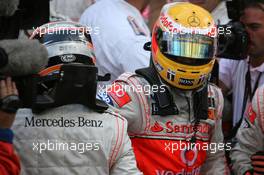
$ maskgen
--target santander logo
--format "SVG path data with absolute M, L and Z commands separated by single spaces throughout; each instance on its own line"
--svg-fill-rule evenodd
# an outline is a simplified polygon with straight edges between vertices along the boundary
M 174 121 L 166 121 L 165 126 L 164 128 L 158 121 L 155 121 L 154 125 L 149 129 L 153 132 L 161 132 L 165 130 L 166 133 L 193 133 L 194 131 L 194 125 L 188 124 L 177 124 L 172 122 Z M 209 133 L 211 126 L 208 124 L 199 124 L 197 128 L 200 133 Z
M 160 132 L 164 130 L 164 128 L 156 121 L 154 125 L 151 127 L 151 131 L 154 132 Z

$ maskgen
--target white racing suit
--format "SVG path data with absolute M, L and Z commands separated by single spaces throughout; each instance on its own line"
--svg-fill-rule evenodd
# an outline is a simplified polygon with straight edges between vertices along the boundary
M 208 120 L 201 120 L 199 125 L 197 126 L 198 130 L 196 134 L 196 149 L 192 149 L 187 150 L 190 146 L 190 140 L 194 133 L 193 114 L 191 92 L 184 92 L 179 90 L 171 89 L 174 100 L 180 114 L 165 116 L 155 115 L 156 110 L 156 103 L 149 91 L 150 84 L 143 78 L 135 74 L 125 73 L 120 76 L 107 90 L 99 95 L 99 97 L 113 106 L 115 111 L 121 114 L 128 120 L 128 131 L 131 138 L 132 144 L 136 157 L 138 168 L 146 175 L 207 175 L 222 175 L 230 173 L 225 164 L 223 137 L 221 127 L 221 115 L 223 104 L 223 98 L 220 89 L 212 85 L 209 85 L 209 96 L 213 98 L 215 106 L 211 106 L 208 112 L 210 112 Z M 221 146 L 218 150 L 217 146 Z
M 13 127 L 16 136 L 14 140 L 15 147 L 21 159 L 22 171 L 21 175 L 109 175 L 132 175 L 141 174 L 137 168 L 135 159 L 130 140 L 127 134 L 127 121 L 119 115 L 109 111 L 102 114 L 94 112 L 82 105 L 67 105 L 56 108 L 50 109 L 38 115 L 32 114 L 31 110 L 27 109 L 22 109 L 18 111 L 17 117 Z
M 261 86 L 256 92 L 251 105 L 245 113 L 245 117 L 237 133 L 236 138 L 236 143 L 234 147 L 231 151 L 230 155 L 232 162 L 232 169 L 236 175 L 243 175 L 246 171 L 254 169 L 251 165 L 251 156 L 259 151 L 264 151 L 264 86 Z

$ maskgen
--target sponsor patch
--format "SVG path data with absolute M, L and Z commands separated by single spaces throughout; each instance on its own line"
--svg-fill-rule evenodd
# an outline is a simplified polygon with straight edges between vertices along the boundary
M 197 84 L 204 83 L 206 81 L 207 77 L 205 74 L 203 75 L 201 75 L 199 79 Z
M 193 133 L 195 128 L 194 125 L 188 124 L 177 124 L 177 122 L 175 122 L 168 120 L 163 127 L 160 123 L 156 121 L 150 129 L 152 132 L 156 132 L 156 133 L 164 131 L 164 132 L 169 133 L 183 133 L 188 134 Z M 204 133 L 208 134 L 211 130 L 211 126 L 208 124 L 202 124 L 202 123 L 198 125 L 197 128 L 200 133 Z
M 164 109 L 159 107 L 156 103 L 152 103 L 151 106 L 152 104 L 152 115 L 162 115 L 160 116 L 169 115 L 178 115 L 179 113 L 179 111 L 176 105 L 172 107 L 168 110 L 165 109 L 164 111 Z
M 160 14 L 159 20 L 162 28 L 165 28 L 168 32 L 177 33 L 183 33 L 202 34 L 207 35 L 211 37 L 215 37 L 217 33 L 217 28 L 215 25 L 205 29 L 202 29 L 198 27 L 200 24 L 200 20 L 197 16 L 193 15 L 188 17 L 187 22 L 192 26 L 191 30 L 190 28 L 187 28 L 179 24 L 174 22 L 173 19 L 163 13 Z
M 61 61 L 65 63 L 74 62 L 76 59 L 75 55 L 71 54 L 67 54 L 60 56 Z
M 131 101 L 131 99 L 127 92 L 126 93 L 122 86 L 123 85 L 117 84 L 119 83 L 114 83 L 107 91 L 108 93 L 112 98 L 117 103 L 120 108 L 123 107 L 123 106 Z
M 194 150 L 182 150 L 181 153 L 181 159 L 183 163 L 189 166 L 193 166 L 195 163 L 197 159 L 198 155 L 198 150 L 196 149 L 192 149 Z
M 170 81 L 174 81 L 176 73 L 176 72 L 170 69 L 168 69 L 167 73 L 167 77 Z
M 189 86 L 193 86 L 194 79 L 188 79 L 180 78 L 179 81 L 179 85 Z
M 195 14 L 192 15 L 187 18 L 187 20 L 188 24 L 193 27 L 198 27 L 200 25 L 201 21 Z
M 253 110 L 251 103 L 248 109 L 247 114 L 248 119 L 250 122 L 250 123 L 254 124 L 254 122 L 256 118 L 256 114 Z
M 212 120 L 215 120 L 215 109 L 216 111 L 215 106 L 215 98 L 213 97 L 208 97 L 208 118 Z
M 154 132 L 160 132 L 164 130 L 164 128 L 156 121 L 154 125 L 151 127 L 151 131 Z
M 164 69 L 159 63 L 155 63 L 156 67 L 159 73 L 160 72 L 164 70 Z
M 131 17 L 133 16 L 128 16 L 127 19 L 132 28 L 136 35 L 142 35 L 147 36 L 147 34 L 143 31 L 145 30 L 141 28 L 135 19 L 136 18 Z
M 113 102 L 111 98 L 107 93 L 106 91 L 102 92 L 99 92 L 97 95 L 98 98 L 103 101 L 112 106 L 113 106 Z

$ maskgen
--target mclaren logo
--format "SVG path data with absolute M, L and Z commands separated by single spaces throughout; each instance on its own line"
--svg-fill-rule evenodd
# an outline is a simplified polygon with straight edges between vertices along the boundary
M 74 62 L 76 59 L 75 55 L 69 54 L 65 55 L 63 55 L 60 57 L 61 61 L 65 63 Z
M 193 27 L 198 27 L 200 24 L 200 19 L 194 15 L 196 14 L 194 12 L 193 15 L 189 17 L 188 17 L 187 21 L 188 19 L 188 24 Z

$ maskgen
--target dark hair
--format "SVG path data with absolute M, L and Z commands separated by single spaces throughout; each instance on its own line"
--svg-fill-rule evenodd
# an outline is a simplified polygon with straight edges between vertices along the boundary
M 244 3 L 245 1 L 244 8 L 244 9 L 252 7 L 260 9 L 263 11 L 264 11 L 264 0 L 245 0 Z

